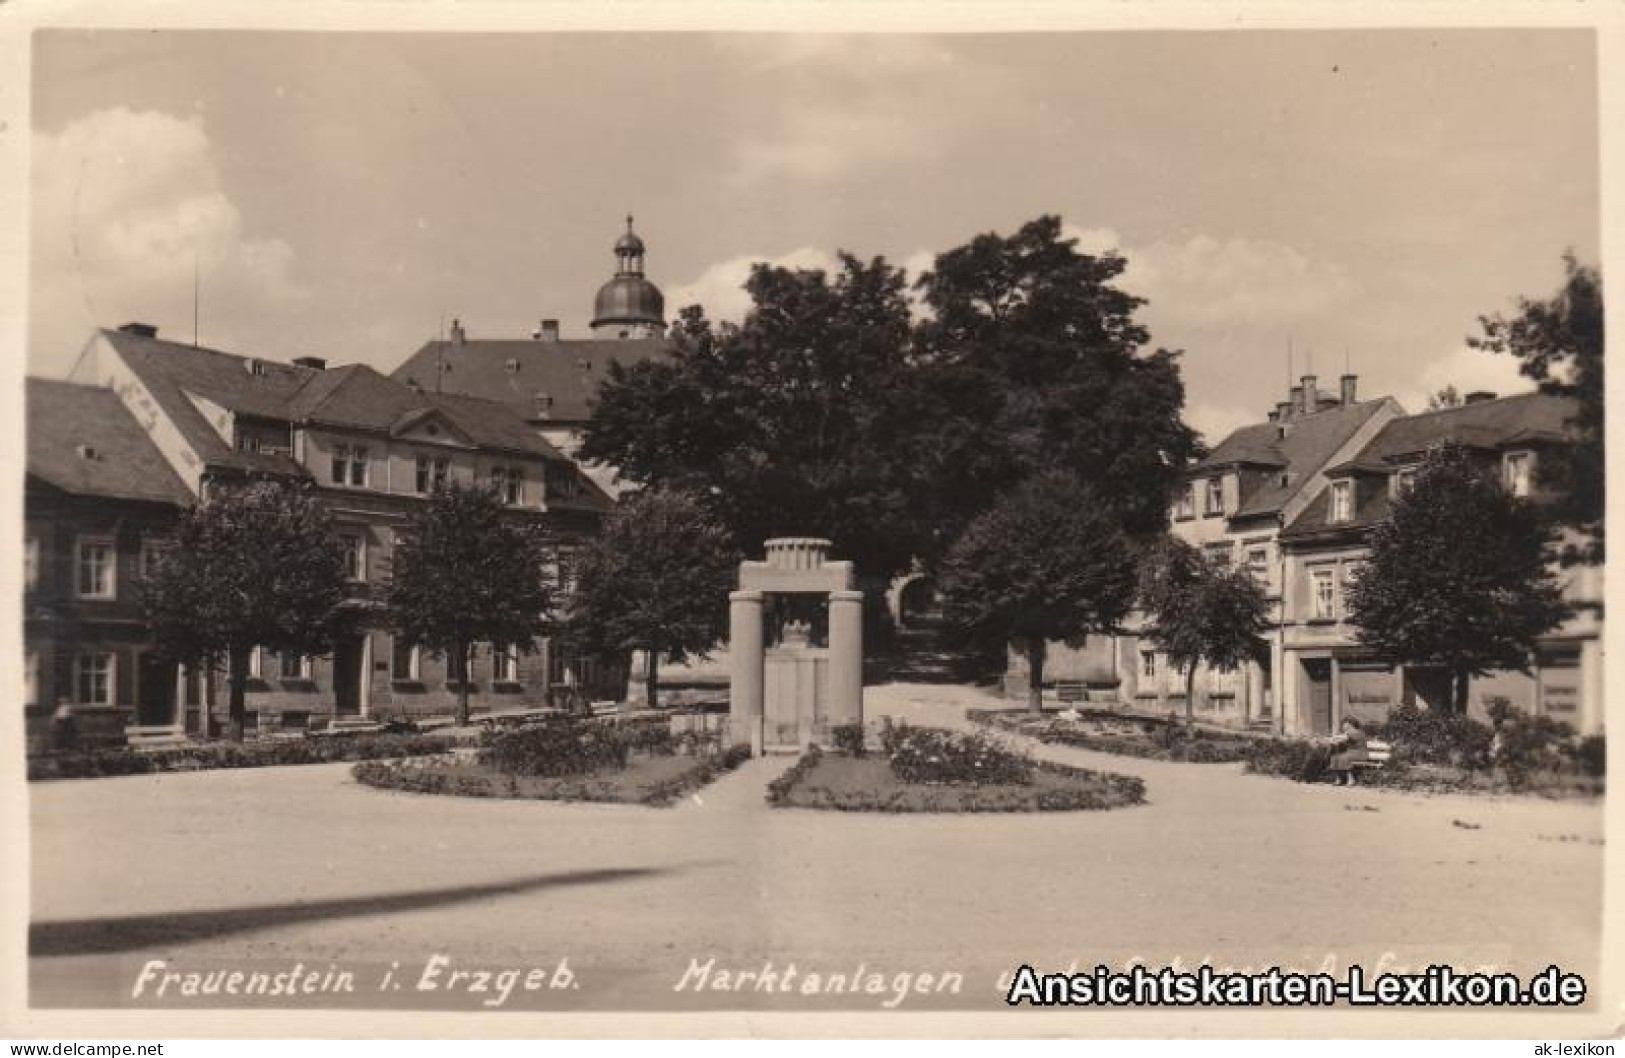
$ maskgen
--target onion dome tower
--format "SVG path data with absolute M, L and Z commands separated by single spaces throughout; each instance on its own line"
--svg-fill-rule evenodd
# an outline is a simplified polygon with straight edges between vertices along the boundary
M 601 287 L 596 295 L 591 329 L 595 338 L 617 339 L 630 338 L 658 338 L 665 334 L 664 297 L 660 290 L 644 276 L 645 245 L 633 229 L 633 216 L 627 215 L 627 231 L 616 242 L 613 250 L 619 262 L 615 276 Z

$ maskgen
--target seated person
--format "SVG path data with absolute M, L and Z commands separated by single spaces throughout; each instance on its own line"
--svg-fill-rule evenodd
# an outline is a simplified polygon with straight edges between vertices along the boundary
M 1329 744 L 1333 751 L 1328 766 L 1328 770 L 1337 784 L 1354 786 L 1354 768 L 1356 763 L 1368 761 L 1367 736 L 1357 719 L 1350 717 L 1344 719 L 1340 732 Z

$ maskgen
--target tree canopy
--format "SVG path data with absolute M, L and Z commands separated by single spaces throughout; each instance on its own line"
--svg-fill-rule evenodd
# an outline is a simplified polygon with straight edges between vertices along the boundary
M 244 697 L 253 648 L 320 656 L 332 650 L 345 592 L 345 554 L 325 510 L 305 487 L 273 481 L 264 481 L 238 486 L 213 485 L 206 500 L 181 514 L 171 544 L 159 552 L 142 583 L 142 602 L 160 652 L 182 663 L 227 667 L 229 700 L 228 737 L 240 742 L 244 734 Z
M 1008 643 L 1025 654 L 1030 668 L 1029 706 L 1036 712 L 1041 706 L 1044 659 L 1049 641 L 1079 642 L 1089 633 L 1115 630 L 1133 603 L 1136 579 L 1133 543 L 1096 490 L 1064 472 L 1050 471 L 1027 480 L 973 520 L 944 557 L 939 583 L 946 621 L 964 635 L 983 641 Z
M 651 706 L 658 701 L 658 667 L 661 654 L 673 660 L 708 652 L 726 633 L 729 593 L 734 585 L 740 555 L 729 534 L 694 496 L 664 489 L 623 495 L 617 510 L 607 519 L 602 533 L 578 555 L 569 621 L 571 637 L 588 649 L 621 654 L 640 649 L 648 653 L 647 692 Z
M 1167 654 L 1172 664 L 1186 672 L 1186 717 L 1194 712 L 1194 678 L 1197 665 L 1204 662 L 1217 669 L 1232 669 L 1268 650 L 1263 635 L 1268 627 L 1268 603 L 1264 589 L 1245 568 L 1212 562 L 1193 546 L 1169 536 L 1142 563 L 1139 593 L 1148 621 L 1143 633 Z
M 920 535 L 917 474 L 909 456 L 917 419 L 907 356 L 911 324 L 902 273 L 879 258 L 866 262 L 845 254 L 836 273 L 757 265 L 746 284 L 754 305 L 741 326 L 713 325 L 696 306 L 684 310 L 676 327 L 671 359 L 611 368 L 583 440 L 582 457 L 616 465 L 624 478 L 643 485 L 682 489 L 703 497 L 745 548 L 780 535 L 824 535 L 868 577 L 883 579 L 907 569 Z
M 466 724 L 469 718 L 469 655 L 475 644 L 486 641 L 502 649 L 531 653 L 550 626 L 555 609 L 553 550 L 539 527 L 508 511 L 495 488 L 451 482 L 430 494 L 398 536 L 387 600 L 392 627 L 409 642 L 449 660 L 448 679 L 458 686 L 457 723 Z
M 1431 451 L 1410 486 L 1396 499 L 1390 516 L 1372 530 L 1368 560 L 1349 588 L 1349 615 L 1360 643 L 1391 663 L 1440 668 L 1452 677 L 1452 709 L 1461 714 L 1467 709 L 1469 677 L 1501 668 L 1526 672 L 1538 637 L 1555 629 L 1568 614 L 1549 564 L 1549 531 L 1533 504 L 1508 492 L 1489 468 L 1478 464 L 1467 450 L 1450 443 Z
M 1564 560 L 1600 564 L 1604 559 L 1605 472 L 1604 467 L 1604 310 L 1600 272 L 1568 255 L 1565 260 L 1565 283 L 1557 293 L 1545 300 L 1520 299 L 1518 314 L 1510 318 L 1498 314 L 1481 317 L 1482 336 L 1467 339 L 1474 348 L 1518 357 L 1522 374 L 1538 382 L 1542 392 L 1576 397 L 1578 409 L 1570 423 L 1577 443 L 1550 452 L 1537 462 L 1537 481 L 1549 491 L 1549 510 L 1557 521 L 1578 531 L 1582 542 L 1565 547 Z

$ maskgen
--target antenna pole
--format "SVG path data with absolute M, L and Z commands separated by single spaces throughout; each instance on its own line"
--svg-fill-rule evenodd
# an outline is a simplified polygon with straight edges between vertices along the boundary
M 198 254 L 196 244 L 194 245 L 193 322 L 194 326 L 193 345 L 195 349 L 199 344 L 199 295 L 200 287 Z

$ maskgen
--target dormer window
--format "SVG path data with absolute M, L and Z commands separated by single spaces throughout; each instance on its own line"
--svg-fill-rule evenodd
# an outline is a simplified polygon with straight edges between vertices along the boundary
M 1350 480 L 1333 482 L 1331 489 L 1331 503 L 1330 522 L 1339 523 L 1351 521 L 1353 517 L 1353 484 Z
M 1204 514 L 1209 517 L 1224 515 L 1223 484 L 1222 477 L 1207 478 L 1205 497 Z
M 1196 487 L 1194 483 L 1187 483 L 1182 488 L 1177 501 L 1175 512 L 1175 517 L 1179 519 L 1189 519 L 1194 517 L 1195 511 L 1195 497 Z
M 1530 494 L 1532 459 L 1531 452 L 1509 452 L 1504 459 L 1504 475 L 1505 487 L 1510 494 L 1517 497 L 1526 497 Z

